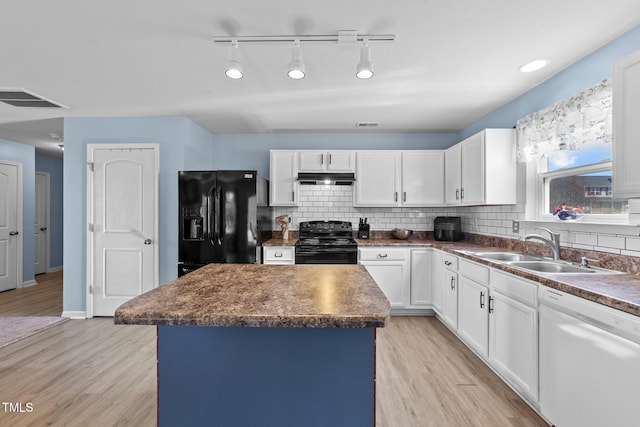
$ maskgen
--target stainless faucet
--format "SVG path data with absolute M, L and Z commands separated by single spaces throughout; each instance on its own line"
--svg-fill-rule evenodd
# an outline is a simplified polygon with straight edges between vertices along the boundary
M 524 241 L 533 240 L 533 239 L 542 241 L 550 247 L 553 253 L 553 260 L 560 260 L 560 234 L 552 231 L 546 228 L 539 227 L 540 230 L 543 230 L 549 233 L 551 237 L 551 239 L 545 237 L 538 234 L 527 234 L 521 237 L 519 241 Z

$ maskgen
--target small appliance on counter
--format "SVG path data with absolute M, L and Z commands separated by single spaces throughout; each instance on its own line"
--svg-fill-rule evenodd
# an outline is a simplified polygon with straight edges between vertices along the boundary
M 457 241 L 461 240 L 461 217 L 436 217 L 434 220 L 434 239 L 438 241 Z
M 368 218 L 360 218 L 359 223 L 358 234 L 358 238 L 363 239 L 369 239 L 370 233 L 370 224 L 368 224 Z

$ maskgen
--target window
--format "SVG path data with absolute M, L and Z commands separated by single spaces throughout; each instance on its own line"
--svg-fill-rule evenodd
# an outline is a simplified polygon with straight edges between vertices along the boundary
M 628 201 L 612 198 L 612 180 L 611 143 L 595 141 L 585 144 L 578 150 L 562 150 L 551 153 L 548 157 L 539 160 L 539 168 L 538 179 L 540 187 L 539 213 L 540 219 L 551 218 L 558 206 L 564 204 L 570 208 L 577 208 L 576 212 L 584 213 L 586 220 L 600 222 L 618 222 L 626 220 L 628 215 Z

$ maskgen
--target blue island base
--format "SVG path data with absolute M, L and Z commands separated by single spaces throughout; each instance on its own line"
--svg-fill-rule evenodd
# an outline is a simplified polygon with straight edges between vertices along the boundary
M 181 326 L 158 326 L 158 425 L 163 426 L 274 426 L 283 427 L 290 426 L 373 427 L 375 416 L 375 328 L 258 328 Z

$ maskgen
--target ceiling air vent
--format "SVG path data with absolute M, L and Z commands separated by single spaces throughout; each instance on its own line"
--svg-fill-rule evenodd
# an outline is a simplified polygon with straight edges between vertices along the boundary
M 0 89 L 0 101 L 13 106 L 18 107 L 53 108 L 68 108 L 68 107 L 45 98 L 32 92 L 27 91 L 23 89 Z
M 358 122 L 357 124 L 356 122 L 356 127 L 361 128 L 371 128 L 376 127 L 380 124 L 377 122 Z

